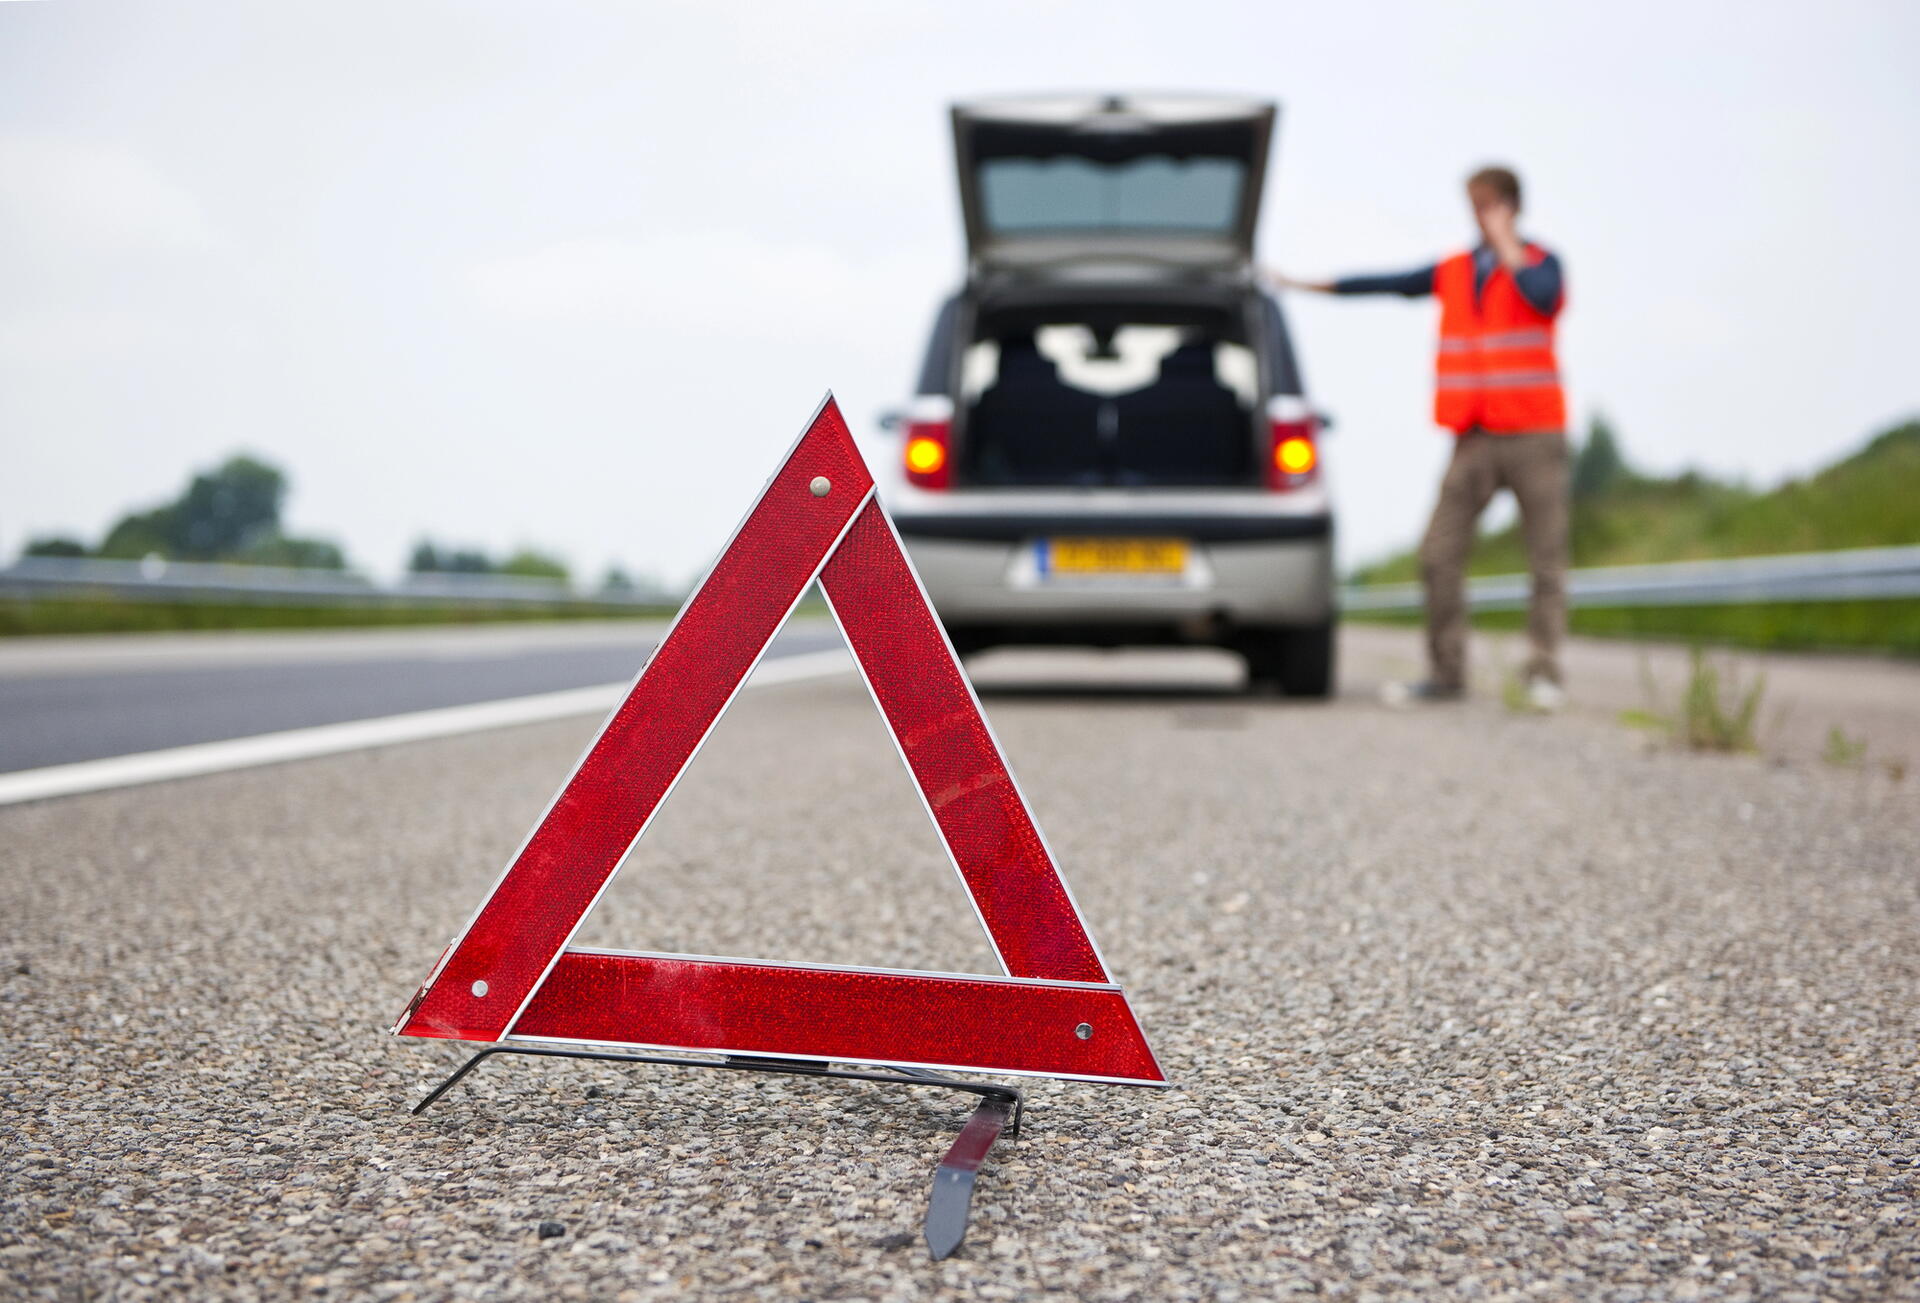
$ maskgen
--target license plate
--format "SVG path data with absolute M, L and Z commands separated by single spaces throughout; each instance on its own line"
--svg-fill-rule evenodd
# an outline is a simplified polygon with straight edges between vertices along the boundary
M 1188 567 L 1189 543 L 1181 539 L 1132 538 L 1054 538 L 1044 540 L 1039 550 L 1040 568 L 1043 574 L 1177 576 L 1183 574 Z

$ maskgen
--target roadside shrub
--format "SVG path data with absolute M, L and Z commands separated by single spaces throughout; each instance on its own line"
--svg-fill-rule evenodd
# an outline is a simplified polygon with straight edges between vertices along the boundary
M 1765 686 L 1765 675 L 1760 675 L 1742 692 L 1730 667 L 1725 672 L 1697 646 L 1691 650 L 1689 676 L 1681 700 L 1678 739 L 1690 749 L 1724 752 L 1751 752 L 1758 749 L 1754 727 Z

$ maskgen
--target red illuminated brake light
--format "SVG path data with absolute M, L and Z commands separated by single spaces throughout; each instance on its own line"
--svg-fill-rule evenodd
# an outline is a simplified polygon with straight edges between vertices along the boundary
M 952 474 L 950 436 L 952 423 L 947 420 L 912 420 L 907 423 L 903 458 L 908 482 L 918 487 L 928 489 L 944 489 L 950 487 Z
M 1319 462 L 1317 442 L 1318 419 L 1302 400 L 1292 397 L 1278 397 L 1269 405 L 1269 435 L 1264 462 L 1264 479 L 1268 488 L 1282 491 L 1300 487 L 1312 481 L 1317 474 Z

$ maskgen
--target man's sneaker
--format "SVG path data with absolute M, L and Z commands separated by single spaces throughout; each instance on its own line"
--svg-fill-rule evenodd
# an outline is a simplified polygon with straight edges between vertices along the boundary
M 1555 713 L 1566 705 L 1566 693 L 1561 686 L 1542 676 L 1534 676 L 1528 680 L 1525 691 L 1527 704 L 1530 709 L 1540 713 Z
M 1431 680 L 1424 680 L 1415 682 L 1390 681 L 1383 685 L 1380 693 L 1382 702 L 1388 706 L 1401 707 L 1416 704 L 1461 701 L 1465 695 L 1464 689 L 1458 686 L 1439 683 Z

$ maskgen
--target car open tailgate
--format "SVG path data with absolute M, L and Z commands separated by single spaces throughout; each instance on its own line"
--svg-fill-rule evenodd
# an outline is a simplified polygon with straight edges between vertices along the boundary
M 1134 260 L 1190 269 L 1243 265 L 1250 259 L 1276 109 L 1270 101 L 1212 96 L 1141 95 L 998 98 L 957 104 L 952 111 L 963 213 L 970 256 L 980 270 L 1016 269 L 1087 260 Z

